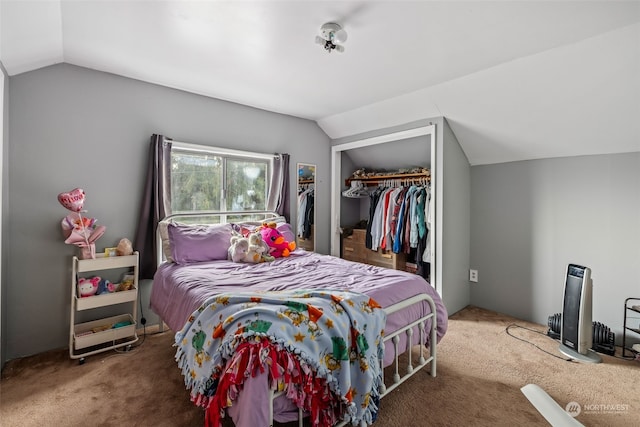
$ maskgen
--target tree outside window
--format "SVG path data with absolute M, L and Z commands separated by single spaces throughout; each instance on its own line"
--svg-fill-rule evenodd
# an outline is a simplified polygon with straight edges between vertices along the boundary
M 234 212 L 261 211 L 266 209 L 268 185 L 269 161 L 262 158 L 234 156 L 230 156 L 178 148 L 173 147 L 171 157 L 171 208 L 173 213 L 197 212 L 214 211 L 219 212 L 230 211 Z M 242 215 L 235 218 L 228 217 L 227 220 L 240 219 L 246 219 L 247 215 Z

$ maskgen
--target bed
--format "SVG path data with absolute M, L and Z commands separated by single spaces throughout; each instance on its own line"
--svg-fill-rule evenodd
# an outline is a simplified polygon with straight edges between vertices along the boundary
M 289 256 L 262 263 L 238 263 L 227 260 L 223 255 L 227 232 L 254 226 L 261 221 L 209 225 L 180 223 L 178 218 L 168 218 L 159 225 L 159 256 L 162 260 L 154 277 L 150 303 L 151 308 L 172 331 L 176 332 L 177 360 L 181 359 L 180 341 L 186 342 L 188 333 L 196 332 L 195 323 L 208 306 L 223 298 L 226 303 L 230 297 L 249 295 L 240 307 L 251 308 L 256 296 L 286 295 L 291 300 L 291 293 L 320 298 L 330 294 L 329 302 L 318 313 L 329 313 L 329 306 L 335 308 L 336 295 L 349 299 L 364 297 L 375 304 L 383 316 L 384 339 L 380 341 L 378 358 L 372 355 L 369 360 L 380 365 L 380 382 L 376 383 L 377 397 L 383 397 L 420 369 L 428 365 L 432 377 L 436 375 L 436 344 L 447 331 L 447 313 L 440 297 L 432 286 L 421 277 L 414 274 L 348 261 L 336 257 L 295 249 Z M 238 427 L 262 425 L 271 426 L 275 422 L 288 422 L 298 419 L 302 427 L 303 405 L 279 386 L 275 386 L 267 371 L 245 378 L 239 388 L 232 388 L 233 402 L 226 402 L 226 412 Z M 379 405 L 377 401 L 366 418 L 345 417 L 348 421 L 362 425 L 372 424 Z M 405 368 L 399 367 L 399 355 L 415 346 L 419 346 L 419 356 L 414 361 L 410 350 Z M 191 398 L 198 406 L 210 405 L 212 396 L 204 397 L 191 389 Z M 193 386 L 196 369 L 182 367 L 187 387 Z M 291 229 L 282 218 L 274 217 L 267 220 L 277 222 L 285 237 Z M 392 366 L 393 377 L 385 380 L 383 367 Z M 219 425 L 219 419 L 216 415 L 210 425 Z M 286 350 L 297 358 L 300 351 Z M 230 310 L 229 306 L 218 305 L 219 309 Z M 222 362 L 228 362 L 232 356 L 227 354 Z M 315 419 L 317 425 L 328 424 L 327 420 L 320 422 Z M 346 333 L 346 341 L 356 338 Z M 216 330 L 205 333 L 215 337 Z M 314 306 L 324 302 L 314 299 Z M 212 379 L 200 378 L 201 383 Z M 370 338 L 371 348 L 375 338 Z M 190 342 L 196 339 L 188 336 Z

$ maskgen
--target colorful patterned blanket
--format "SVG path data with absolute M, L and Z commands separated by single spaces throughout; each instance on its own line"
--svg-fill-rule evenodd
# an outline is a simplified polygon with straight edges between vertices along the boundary
M 271 388 L 285 393 L 299 407 L 309 412 L 312 426 L 331 426 L 343 419 L 355 425 L 371 424 L 375 421 L 379 403 L 379 387 L 382 381 L 381 362 L 384 352 L 383 336 L 386 314 L 374 300 L 364 294 L 339 291 L 293 291 L 222 294 L 208 300 L 193 314 L 181 331 L 176 334 L 176 358 L 194 403 L 206 408 L 206 425 L 219 427 L 226 408 L 232 405 L 248 376 L 267 371 Z

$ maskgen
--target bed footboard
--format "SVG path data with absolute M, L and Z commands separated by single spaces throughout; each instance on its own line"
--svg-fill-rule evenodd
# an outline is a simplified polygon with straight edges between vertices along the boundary
M 430 307 L 430 313 L 384 337 L 385 346 L 392 342 L 394 351 L 394 368 L 393 383 L 387 387 L 383 380 L 383 390 L 381 390 L 381 396 L 383 397 L 423 367 L 430 364 L 430 373 L 432 377 L 436 377 L 436 353 L 437 331 L 436 306 L 431 297 L 426 294 L 421 294 L 395 304 L 385 309 L 387 315 L 403 309 L 412 305 L 426 301 Z M 398 348 L 399 338 L 404 332 L 407 336 L 407 350 L 408 358 L 405 375 L 400 376 L 399 360 L 400 352 Z M 420 354 L 417 362 L 414 367 L 411 350 L 414 344 L 414 326 L 418 326 L 419 334 L 418 340 L 415 344 L 420 344 Z M 426 329 L 425 324 L 430 318 L 431 320 L 429 331 L 429 357 L 425 358 L 426 348 Z
M 394 359 L 393 366 L 394 372 L 391 384 L 387 386 L 384 380 L 384 368 L 382 372 L 383 378 L 382 388 L 380 392 L 381 398 L 388 394 L 418 371 L 427 365 L 430 365 L 430 375 L 435 378 L 437 357 L 436 353 L 437 333 L 437 327 L 436 308 L 433 300 L 428 294 L 420 294 L 390 306 L 384 309 L 387 315 L 425 301 L 429 304 L 431 312 L 384 337 L 385 346 L 392 344 L 394 351 Z M 408 357 L 405 374 L 401 375 L 399 355 L 403 354 L 399 351 L 400 334 L 407 334 L 407 346 L 406 350 Z M 269 426 L 273 427 L 273 399 L 285 393 L 271 391 L 270 420 Z M 411 350 L 416 343 L 420 345 L 420 354 L 416 363 L 414 362 Z M 414 345 L 414 329 L 417 325 L 420 334 L 417 341 Z M 303 427 L 303 411 L 299 409 L 299 426 Z M 427 332 L 429 333 L 429 356 L 425 357 L 426 352 Z M 429 331 L 426 331 L 426 322 L 431 319 Z M 344 421 L 333 427 L 341 427 L 347 425 Z

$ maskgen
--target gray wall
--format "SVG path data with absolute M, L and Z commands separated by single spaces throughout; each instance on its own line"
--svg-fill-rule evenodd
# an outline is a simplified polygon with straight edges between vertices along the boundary
M 68 212 L 57 203 L 56 195 L 79 186 L 86 191 L 85 209 L 108 229 L 97 243 L 98 249 L 114 245 L 123 237 L 133 238 L 138 216 L 150 134 L 160 133 L 180 141 L 266 153 L 287 152 L 291 155 L 291 188 L 295 189 L 295 166 L 298 161 L 317 164 L 316 207 L 317 249 L 327 254 L 329 246 L 329 201 L 330 141 L 314 122 L 200 96 L 74 66 L 60 64 L 9 78 L 9 116 L 7 204 L 5 210 L 4 232 L 8 250 L 2 251 L 8 268 L 3 271 L 6 308 L 6 335 L 1 336 L 9 359 L 67 346 L 70 302 L 70 257 L 76 253 L 75 247 L 64 244 L 59 222 Z M 152 321 L 148 307 L 149 282 L 141 285 L 145 316 Z
M 567 263 L 578 263 L 591 268 L 593 281 L 593 319 L 609 326 L 620 340 L 622 330 L 624 298 L 640 296 L 640 276 L 637 272 L 640 258 L 640 152 L 624 154 L 587 156 L 527 161 L 471 167 L 472 196 L 471 267 L 479 270 L 479 283 L 471 285 L 471 302 L 475 305 L 546 325 L 548 316 L 562 311 L 563 280 Z
M 442 215 L 442 250 L 440 255 L 442 260 L 442 297 L 450 315 L 466 307 L 470 302 L 470 293 L 468 277 L 470 258 L 470 218 L 471 214 L 470 199 L 471 186 L 470 179 L 470 166 L 467 158 L 446 120 L 443 120 L 438 136 L 443 138 L 442 148 L 443 154 L 441 169 L 442 183 L 442 196 L 440 200 L 443 206 Z

